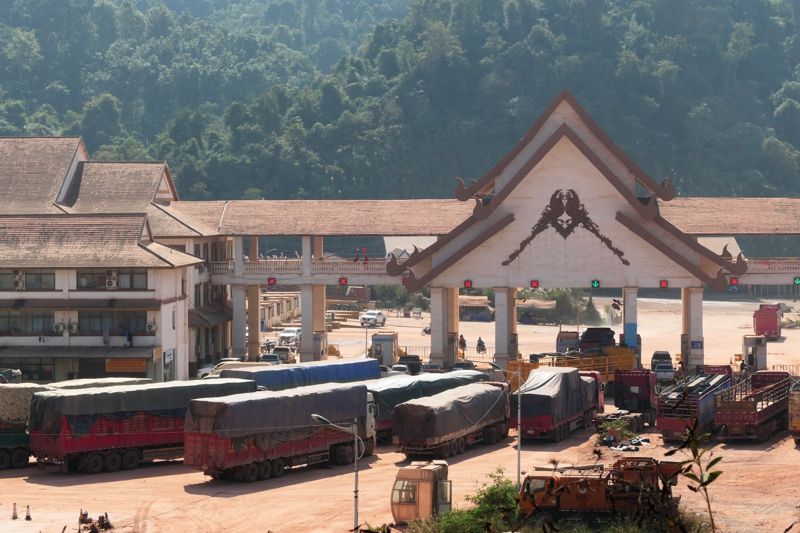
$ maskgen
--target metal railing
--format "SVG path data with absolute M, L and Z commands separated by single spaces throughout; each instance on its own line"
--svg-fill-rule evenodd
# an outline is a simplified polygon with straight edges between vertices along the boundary
M 302 270 L 302 260 L 298 259 L 270 259 L 257 262 L 244 262 L 244 273 L 273 274 L 299 274 Z
M 747 260 L 747 274 L 762 273 L 800 273 L 800 259 L 794 258 L 765 258 L 759 259 L 756 258 Z
M 784 371 L 789 373 L 794 376 L 800 376 L 800 365 L 772 365 L 772 371 Z
M 312 262 L 311 268 L 312 274 L 354 274 L 358 273 L 381 274 L 386 274 L 386 261 L 382 259 L 377 260 L 361 261 L 333 260 L 325 260 Z
M 381 259 L 367 261 L 325 260 L 311 263 L 311 274 L 334 274 L 338 275 L 357 274 L 386 274 L 386 261 Z M 244 274 L 302 274 L 302 259 L 267 259 L 256 262 L 245 262 L 243 268 Z M 223 261 L 211 263 L 211 271 L 215 274 L 228 274 L 234 272 L 234 261 Z

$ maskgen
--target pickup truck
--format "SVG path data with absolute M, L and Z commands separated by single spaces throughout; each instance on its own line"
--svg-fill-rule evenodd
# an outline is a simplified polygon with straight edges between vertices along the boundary
M 384 326 L 386 322 L 386 317 L 381 311 L 375 310 L 369 310 L 361 314 L 359 319 L 362 326 Z

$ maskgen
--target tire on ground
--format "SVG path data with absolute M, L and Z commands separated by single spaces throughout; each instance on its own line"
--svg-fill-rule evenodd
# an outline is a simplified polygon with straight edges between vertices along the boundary
M 105 454 L 104 461 L 104 470 L 108 472 L 115 472 L 121 469 L 122 463 L 121 455 L 117 452 L 110 452 Z
M 121 458 L 121 465 L 122 469 L 127 470 L 131 470 L 137 468 L 139 464 L 139 451 L 132 449 L 123 451 Z
M 249 483 L 256 482 L 259 478 L 259 467 L 257 463 L 250 463 L 243 466 L 243 481 Z
M 286 466 L 284 460 L 279 458 L 272 462 L 272 477 L 277 478 L 281 477 L 285 474 Z
M 458 439 L 458 453 L 460 454 L 464 452 L 466 448 L 466 438 L 462 437 Z
M 258 474 L 259 480 L 264 480 L 269 479 L 272 475 L 272 464 L 268 459 L 258 463 Z
M 29 462 L 29 453 L 27 449 L 21 448 L 17 448 L 12 451 L 10 460 L 12 468 L 21 468 L 27 466 Z
M 5 450 L 0 450 L 0 470 L 8 469 L 11 465 L 11 457 L 9 452 Z
M 95 474 L 99 473 L 103 470 L 104 462 L 103 457 L 99 454 L 95 453 L 91 453 L 86 455 L 82 465 L 82 469 L 84 473 L 91 474 Z
M 458 439 L 455 439 L 450 442 L 450 455 L 453 456 L 457 455 L 459 452 Z

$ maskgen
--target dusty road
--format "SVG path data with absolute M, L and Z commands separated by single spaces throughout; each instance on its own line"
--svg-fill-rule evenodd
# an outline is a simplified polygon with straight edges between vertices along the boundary
M 119 531 L 146 533 L 169 532 L 254 532 L 345 531 L 352 526 L 353 471 L 350 467 L 300 468 L 282 478 L 248 485 L 213 481 L 179 462 L 153 464 L 135 471 L 91 476 L 27 469 L 0 473 L 0 532 L 45 532 L 76 531 L 78 510 L 87 508 L 93 516 L 106 511 Z M 713 451 L 725 457 L 719 467 L 725 472 L 711 488 L 716 517 L 724 532 L 782 531 L 800 517 L 800 449 L 783 434 L 762 445 L 717 445 Z M 741 335 L 751 332 L 753 302 L 705 302 L 705 331 L 707 362 L 726 363 L 741 349 Z M 390 446 L 379 447 L 376 455 L 360 463 L 360 521 L 376 525 L 390 522 L 389 493 L 397 468 L 405 459 Z M 455 505 L 466 505 L 464 497 L 475 492 L 490 472 L 501 466 L 512 480 L 517 460 L 514 437 L 492 447 L 477 446 L 450 461 Z M 681 306 L 678 300 L 639 300 L 640 329 L 646 355 L 657 349 L 678 350 Z M 561 443 L 526 442 L 523 448 L 523 469 L 555 459 L 563 463 L 593 461 L 592 440 L 588 431 L 581 431 Z M 522 353 L 553 350 L 557 328 L 550 326 L 519 326 Z M 787 330 L 783 342 L 769 344 L 769 364 L 800 364 L 800 330 Z M 419 333 L 426 321 L 391 317 L 387 327 L 399 332 L 401 345 L 425 346 L 430 340 Z M 363 353 L 364 330 L 345 327 L 332 333 L 330 342 L 338 344 L 346 356 Z M 462 323 L 462 330 L 472 345 L 479 334 L 492 346 L 493 323 Z M 704 511 L 704 503 L 681 482 L 677 490 L 690 510 Z M 31 505 L 33 521 L 10 521 L 11 505 L 16 501 L 22 514 L 26 505 Z M 666 450 L 653 435 L 654 446 L 640 450 L 640 455 L 661 456 Z M 611 462 L 613 456 L 607 448 L 603 462 Z M 605 303 L 597 298 L 598 309 L 603 310 Z

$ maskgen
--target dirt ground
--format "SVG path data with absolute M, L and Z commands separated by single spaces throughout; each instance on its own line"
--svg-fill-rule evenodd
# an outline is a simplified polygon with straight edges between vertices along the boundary
M 79 509 L 87 509 L 93 517 L 106 511 L 119 532 L 312 532 L 346 531 L 352 524 L 354 471 L 347 467 L 299 468 L 280 479 L 248 484 L 214 481 L 178 462 L 159 462 L 133 471 L 91 476 L 44 471 L 34 467 L 0 473 L 0 532 L 47 532 L 76 531 Z M 713 452 L 724 457 L 719 466 L 724 473 L 711 487 L 713 508 L 722 532 L 782 531 L 800 518 L 800 451 L 788 436 L 780 435 L 761 445 L 716 445 Z M 516 463 L 516 442 L 513 436 L 504 442 L 490 447 L 478 445 L 449 461 L 455 505 L 466 505 L 464 497 L 475 492 L 493 470 L 500 468 L 513 480 Z M 374 456 L 360 462 L 360 521 L 376 525 L 392 522 L 388 496 L 397 469 L 406 460 L 390 446 L 381 446 Z M 726 363 L 740 350 L 741 335 L 751 332 L 751 316 L 755 303 L 705 302 L 705 331 L 707 362 Z M 640 299 L 639 303 L 640 330 L 647 355 L 657 348 L 675 352 L 679 344 L 680 301 Z M 559 443 L 525 441 L 522 453 L 522 470 L 554 460 L 564 463 L 593 461 L 593 438 L 586 429 Z M 544 326 L 521 326 L 519 330 L 522 353 L 554 349 L 556 327 Z M 800 354 L 797 350 L 800 330 L 787 330 L 783 342 L 769 344 L 769 364 L 800 364 Z M 423 347 L 430 340 L 419 333 L 426 321 L 391 317 L 387 326 L 399 331 L 401 344 Z M 330 341 L 339 345 L 346 356 L 363 353 L 363 329 L 344 328 L 333 332 Z M 491 346 L 494 332 L 492 323 L 464 323 L 461 330 L 472 345 L 479 334 Z M 677 490 L 688 509 L 704 512 L 704 503 L 680 481 Z M 651 435 L 653 446 L 641 450 L 638 455 L 662 456 L 666 450 L 657 436 Z M 12 503 L 16 502 L 22 517 L 26 504 L 31 506 L 32 521 L 10 521 Z M 602 462 L 611 462 L 615 456 L 606 448 Z

